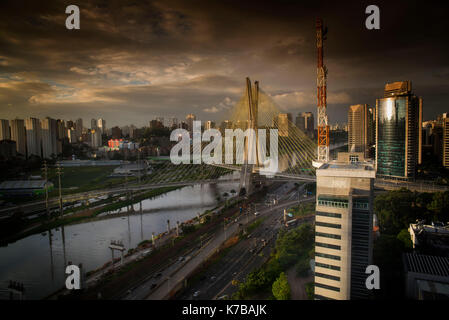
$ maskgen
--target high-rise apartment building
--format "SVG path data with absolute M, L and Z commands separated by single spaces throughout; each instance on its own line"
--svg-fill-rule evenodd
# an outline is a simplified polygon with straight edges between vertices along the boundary
M 302 132 L 306 133 L 309 137 L 313 137 L 314 133 L 314 117 L 312 112 L 302 112 L 300 113 L 299 113 L 296 119 L 296 125 Z
M 402 180 L 409 180 L 415 178 L 417 166 L 421 162 L 422 144 L 422 98 L 413 95 L 410 81 L 387 83 L 385 89 L 384 98 L 376 100 L 376 163 L 377 173 L 379 177 L 384 178 Z
M 316 204 L 315 241 L 315 267 L 314 271 L 315 283 L 315 299 L 322 300 L 338 300 L 361 299 L 367 298 L 368 291 L 365 285 L 366 278 L 365 269 L 372 261 L 373 213 L 373 190 L 375 175 L 374 163 L 365 161 L 364 153 L 339 153 L 337 159 L 321 166 L 316 172 L 317 180 Z
M 277 122 L 275 118 L 274 122 L 275 128 L 277 124 L 279 136 L 284 137 L 288 137 L 289 134 L 290 124 L 292 121 L 292 115 L 289 113 L 285 113 L 283 114 L 279 114 L 277 117 Z
M 20 155 L 26 156 L 26 136 L 24 120 L 20 119 L 13 119 L 15 120 L 10 120 L 11 136 L 11 140 L 15 141 L 16 143 L 16 147 L 17 153 L 22 154 Z
M 98 128 L 98 120 L 96 119 L 91 119 L 91 129 L 95 129 Z
M 368 127 L 369 121 L 368 104 L 350 105 L 348 112 L 348 152 L 363 152 L 366 158 L 368 156 L 369 147 L 368 134 L 369 136 Z
M 40 120 L 36 118 L 29 118 L 25 120 L 26 133 L 27 147 L 27 158 L 33 155 L 37 156 L 42 157 L 41 146 L 42 142 L 41 127 Z
M 206 121 L 204 126 L 204 130 L 207 130 L 215 128 L 215 122 L 208 120 L 210 121 Z
M 42 148 L 42 157 L 49 159 L 53 156 L 57 156 L 58 153 L 57 148 L 57 136 L 58 134 L 57 121 L 48 117 L 41 120 L 41 126 Z
M 122 133 L 121 129 L 117 126 L 116 126 L 112 128 L 112 139 L 118 139 L 122 138 Z
M 186 121 L 188 128 L 189 131 L 192 137 L 193 127 L 193 121 L 197 120 L 196 119 L 196 116 L 193 114 L 188 114 L 186 117 Z
M 100 128 L 101 134 L 106 134 L 106 121 L 104 119 L 100 118 L 99 120 L 98 118 L 97 126 L 99 130 Z
M 0 141 L 5 140 L 9 140 L 11 139 L 9 122 L 8 120 L 0 119 Z
M 81 139 L 83 132 L 83 121 L 80 117 L 79 119 L 77 119 L 75 123 L 75 127 L 76 135 L 77 139 Z
M 90 133 L 91 133 L 91 146 L 96 149 L 102 146 L 102 138 L 101 133 L 99 129 L 92 129 Z

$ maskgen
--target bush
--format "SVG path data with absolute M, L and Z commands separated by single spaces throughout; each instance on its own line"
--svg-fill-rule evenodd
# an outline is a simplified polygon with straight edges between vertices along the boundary
M 305 277 L 309 275 L 310 266 L 309 264 L 309 260 L 306 258 L 305 258 L 298 261 L 295 266 L 296 272 L 298 277 Z
M 412 249 L 413 245 L 412 241 L 411 240 L 410 234 L 407 229 L 404 229 L 400 231 L 397 236 L 397 239 L 403 243 L 404 247 L 404 249 L 408 250 Z
M 288 283 L 287 278 L 284 272 L 282 272 L 279 276 L 279 278 L 273 283 L 272 288 L 272 292 L 274 297 L 278 300 L 289 300 L 291 291 L 290 292 L 290 287 Z
M 305 287 L 306 293 L 309 300 L 313 300 L 314 298 L 314 282 L 310 282 L 305 285 Z

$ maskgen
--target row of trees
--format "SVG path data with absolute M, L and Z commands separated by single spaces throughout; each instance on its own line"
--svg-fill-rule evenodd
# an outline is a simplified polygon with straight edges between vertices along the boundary
M 241 284 L 239 290 L 234 297 L 238 299 L 243 299 L 251 297 L 262 292 L 271 293 L 275 299 L 283 300 L 290 298 L 290 288 L 285 273 L 290 267 L 295 266 L 298 271 L 303 269 L 306 261 L 308 262 L 311 255 L 313 255 L 314 237 L 314 231 L 312 225 L 308 224 L 303 224 L 291 231 L 281 230 L 276 241 L 275 252 L 265 266 L 255 270 L 248 275 L 245 282 Z
M 408 228 L 410 223 L 414 223 L 418 219 L 424 219 L 428 224 L 432 221 L 440 221 L 445 222 L 449 221 L 449 191 L 433 193 L 421 193 L 415 192 L 405 189 L 391 191 L 377 196 L 374 202 L 374 212 L 378 215 L 381 235 L 374 243 L 373 262 L 380 268 L 381 272 L 380 286 L 382 290 L 377 290 L 375 294 L 377 298 L 386 299 L 396 299 L 404 297 L 404 275 L 402 259 L 402 254 L 413 249 Z
M 427 223 L 434 221 L 449 222 L 449 191 L 432 193 L 421 193 L 415 192 L 405 189 L 395 191 L 391 191 L 377 196 L 374 202 L 374 212 L 378 215 L 381 232 L 389 234 L 397 234 L 403 229 L 407 229 L 410 223 L 414 222 L 418 219 L 425 219 Z

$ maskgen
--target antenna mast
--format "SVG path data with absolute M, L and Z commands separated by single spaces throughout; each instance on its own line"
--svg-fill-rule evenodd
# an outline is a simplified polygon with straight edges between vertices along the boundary
M 327 95 L 326 89 L 327 83 L 326 84 L 327 74 L 327 69 L 324 65 L 323 60 L 323 43 L 326 38 L 327 28 L 323 29 L 323 22 L 319 17 L 316 24 L 317 51 L 318 55 L 317 74 L 317 111 L 318 117 L 317 121 L 318 127 L 318 143 L 317 162 L 314 162 L 314 166 L 319 167 L 320 165 L 329 161 L 329 129 L 327 111 L 327 103 L 326 99 Z

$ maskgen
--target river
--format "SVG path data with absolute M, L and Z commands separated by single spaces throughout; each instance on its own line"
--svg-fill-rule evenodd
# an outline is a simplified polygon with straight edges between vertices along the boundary
M 111 259 L 111 253 L 108 247 L 111 240 L 121 240 L 126 249 L 134 248 L 143 240 L 150 239 L 153 232 L 157 234 L 166 231 L 168 219 L 173 228 L 177 221 L 181 222 L 189 220 L 198 214 L 217 206 L 217 197 L 233 189 L 237 191 L 239 182 L 229 183 L 198 185 L 187 187 L 169 192 L 152 199 L 142 201 L 142 214 L 132 214 L 118 217 L 110 216 L 109 218 L 57 228 L 43 234 L 35 234 L 22 239 L 5 247 L 0 247 L 0 299 L 9 299 L 6 290 L 10 280 L 21 282 L 25 285 L 25 299 L 41 299 L 63 287 L 65 280 L 64 267 L 65 263 L 70 261 L 74 264 L 82 263 L 85 272 L 95 269 L 103 265 Z M 140 202 L 134 205 L 135 211 L 140 211 Z

